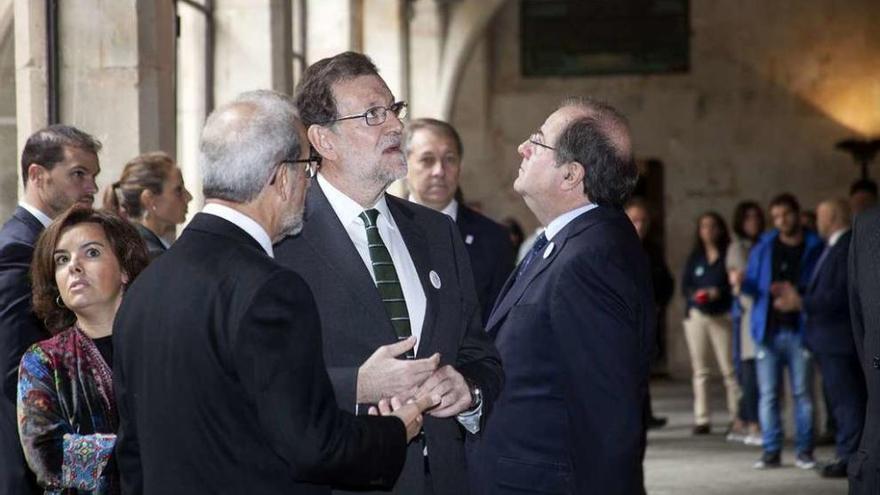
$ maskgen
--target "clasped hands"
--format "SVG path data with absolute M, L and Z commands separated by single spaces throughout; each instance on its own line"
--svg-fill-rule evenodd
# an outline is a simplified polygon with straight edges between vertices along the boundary
M 439 366 L 440 355 L 436 353 L 425 359 L 396 359 L 415 347 L 416 337 L 411 337 L 402 341 L 380 347 L 359 367 L 357 381 L 357 402 L 378 404 L 372 411 L 386 416 L 390 414 L 400 417 L 407 426 L 408 433 L 410 428 L 409 422 L 397 413 L 408 410 L 418 410 L 416 421 L 420 426 L 422 413 L 426 412 L 433 417 L 442 418 L 453 417 L 468 409 L 472 402 L 470 390 L 463 376 L 450 365 Z
M 802 298 L 797 290 L 790 282 L 785 281 L 781 282 L 775 282 L 771 284 L 770 291 L 773 298 L 773 306 L 777 311 L 788 312 L 797 311 L 801 309 L 802 305 Z

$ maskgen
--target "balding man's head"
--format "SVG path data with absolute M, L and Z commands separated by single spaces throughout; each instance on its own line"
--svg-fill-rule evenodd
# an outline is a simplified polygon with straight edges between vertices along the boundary
M 568 110 L 573 118 L 563 131 L 556 145 L 556 151 L 559 163 L 578 162 L 585 168 L 584 190 L 592 203 L 617 207 L 621 207 L 629 197 L 635 187 L 638 177 L 638 171 L 633 159 L 630 133 L 627 121 L 618 111 L 606 104 L 583 98 L 570 98 L 563 101 L 559 110 Z
M 851 223 L 851 216 L 849 204 L 846 200 L 836 198 L 823 201 L 818 206 L 816 210 L 817 221 L 817 229 L 821 237 L 827 240 L 832 235 L 836 232 L 845 229 L 849 227 Z
M 202 133 L 199 158 L 203 179 L 205 199 L 220 199 L 238 203 L 252 202 L 268 182 L 277 165 L 285 160 L 299 157 L 301 150 L 301 136 L 302 128 L 292 98 L 272 91 L 260 90 L 242 94 L 233 101 L 216 109 L 208 118 Z

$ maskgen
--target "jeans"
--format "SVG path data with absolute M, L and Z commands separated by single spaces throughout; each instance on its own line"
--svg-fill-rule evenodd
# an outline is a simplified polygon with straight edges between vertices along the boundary
M 755 358 L 741 360 L 740 382 L 742 393 L 738 407 L 738 417 L 741 421 L 751 423 L 757 423 L 760 421 L 759 416 L 759 399 L 760 395 L 757 376 Z
M 795 420 L 795 442 L 797 452 L 812 454 L 813 446 L 813 408 L 811 394 L 811 354 L 804 346 L 802 337 L 793 331 L 779 329 L 770 340 L 757 344 L 756 363 L 760 391 L 759 410 L 760 421 L 763 435 L 763 447 L 765 451 L 773 453 L 781 451 L 783 440 L 783 433 L 780 416 L 780 403 L 779 386 L 783 378 L 783 368 L 788 367 L 794 400 Z

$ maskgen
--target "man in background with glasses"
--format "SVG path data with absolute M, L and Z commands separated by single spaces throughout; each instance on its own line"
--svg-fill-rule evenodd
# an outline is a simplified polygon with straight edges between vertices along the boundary
M 393 405 L 429 395 L 440 395 L 443 402 L 425 414 L 423 434 L 409 445 L 406 463 L 393 493 L 410 495 L 431 494 L 461 495 L 467 492 L 463 436 L 477 433 L 502 383 L 501 362 L 483 330 L 467 252 L 452 221 L 445 215 L 386 194 L 387 186 L 406 175 L 407 166 L 401 146 L 405 103 L 396 101 L 374 65 L 365 55 L 349 52 L 319 61 L 308 68 L 294 95 L 312 147 L 322 158 L 322 167 L 307 196 L 305 226 L 302 234 L 280 243 L 275 250 L 278 260 L 304 277 L 314 293 L 323 327 L 324 358 L 340 407 L 362 414 L 382 399 L 392 399 Z
M 545 228 L 501 292 L 486 327 L 504 361 L 506 381 L 469 459 L 473 482 L 471 494 L 535 492 L 573 495 L 588 494 L 636 494 L 642 492 L 641 450 L 644 440 L 642 411 L 647 394 L 650 355 L 654 347 L 654 308 L 648 263 L 635 230 L 622 208 L 637 183 L 637 170 L 632 157 L 629 129 L 625 119 L 611 107 L 588 100 L 568 99 L 517 149 L 523 158 L 513 187 Z

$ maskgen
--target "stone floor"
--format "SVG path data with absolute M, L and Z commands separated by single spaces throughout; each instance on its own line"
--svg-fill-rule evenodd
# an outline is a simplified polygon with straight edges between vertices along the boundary
M 692 397 L 689 383 L 662 381 L 652 384 L 653 403 L 655 415 L 669 417 L 669 424 L 664 428 L 650 432 L 645 464 L 646 486 L 649 495 L 709 495 L 732 494 L 761 495 L 843 495 L 847 493 L 847 480 L 831 480 L 820 478 L 815 472 L 798 469 L 794 465 L 794 452 L 790 440 L 783 449 L 782 468 L 763 471 L 754 470 L 750 465 L 760 457 L 760 448 L 725 442 L 726 415 L 724 411 L 723 392 L 720 385 L 713 388 L 712 417 L 713 435 L 697 437 L 691 436 L 692 418 Z M 817 460 L 825 460 L 833 455 L 833 447 L 818 447 L 815 452 Z

